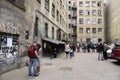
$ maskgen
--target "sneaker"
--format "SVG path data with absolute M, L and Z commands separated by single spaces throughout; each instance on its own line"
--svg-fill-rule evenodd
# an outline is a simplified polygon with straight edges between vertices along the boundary
M 32 76 L 30 73 L 29 76 Z
M 39 74 L 35 75 L 33 76 L 35 77 L 39 76 L 37 75 Z

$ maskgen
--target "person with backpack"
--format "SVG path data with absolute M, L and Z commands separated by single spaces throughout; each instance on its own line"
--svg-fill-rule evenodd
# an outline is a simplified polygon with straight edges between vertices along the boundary
M 38 42 L 34 41 L 34 44 L 29 47 L 28 50 L 29 63 L 28 68 L 28 75 L 31 76 L 32 76 L 32 74 L 36 77 L 37 76 L 38 76 L 37 70 L 38 58 L 39 58 L 38 51 L 37 43 Z M 35 73 L 32 73 L 32 68 L 33 66 L 33 72 Z

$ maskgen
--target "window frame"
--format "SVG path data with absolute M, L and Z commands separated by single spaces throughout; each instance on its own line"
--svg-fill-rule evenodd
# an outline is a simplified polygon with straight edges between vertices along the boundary
M 88 17 L 86 20 L 86 24 L 90 24 L 90 19 Z
M 90 28 L 86 28 L 86 33 L 89 34 L 90 34 Z
M 95 34 L 96 34 L 96 28 L 92 28 L 92 33 Z
M 79 1 L 79 7 L 83 7 L 83 1 Z
M 52 2 L 52 16 L 55 17 L 55 6 Z
M 49 10 L 49 0 L 45 0 L 45 8 L 48 12 Z
M 83 24 L 84 22 L 83 18 L 79 18 L 79 24 Z
M 79 28 L 79 33 L 82 34 L 83 34 L 83 28 Z
M 86 1 L 85 4 L 86 7 L 90 7 L 90 1 Z
M 82 16 L 83 14 L 83 10 L 79 10 L 79 15 Z

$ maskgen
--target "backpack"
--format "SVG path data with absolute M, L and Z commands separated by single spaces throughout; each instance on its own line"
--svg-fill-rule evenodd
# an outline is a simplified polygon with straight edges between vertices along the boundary
M 35 46 L 33 45 L 29 47 L 28 50 L 28 57 L 32 58 L 36 58 L 35 53 Z

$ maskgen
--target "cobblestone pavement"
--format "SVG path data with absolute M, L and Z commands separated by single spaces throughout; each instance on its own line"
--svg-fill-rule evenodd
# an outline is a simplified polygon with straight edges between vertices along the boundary
M 42 58 L 41 67 L 41 72 L 39 76 L 37 77 L 28 77 L 27 74 L 27 67 L 26 67 L 19 69 L 6 73 L 1 76 L 0 80 L 120 80 L 120 64 L 115 61 L 117 60 L 112 60 L 98 61 L 97 58 L 97 53 L 75 53 L 75 57 L 71 59 L 67 58 L 65 58 L 65 55 L 59 58 L 54 59 L 50 60 L 49 58 Z

